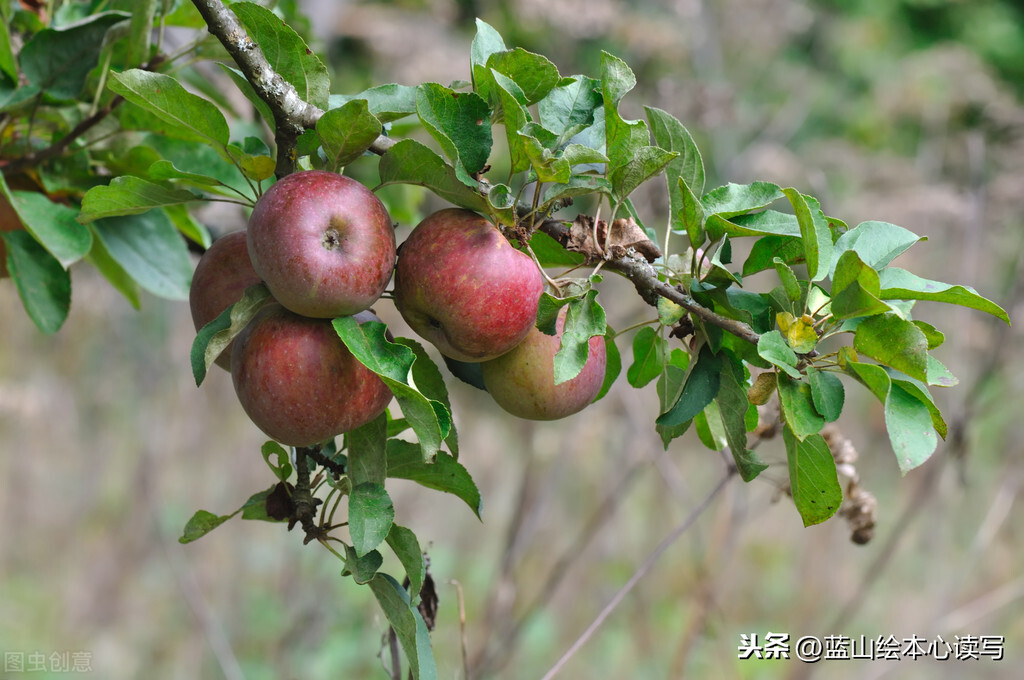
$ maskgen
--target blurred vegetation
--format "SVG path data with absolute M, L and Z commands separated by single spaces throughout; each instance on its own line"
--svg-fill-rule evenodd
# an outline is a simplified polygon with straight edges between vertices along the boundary
M 565 73 L 594 72 L 602 49 L 631 64 L 640 82 L 624 106 L 650 104 L 671 111 L 691 129 L 705 154 L 710 183 L 762 179 L 806 188 L 822 198 L 831 214 L 894 222 L 930 238 L 912 252 L 920 274 L 971 284 L 1005 307 L 1018 324 L 1007 331 L 977 314 L 921 304 L 920 315 L 955 313 L 959 331 L 939 354 L 962 383 L 940 397 L 952 434 L 927 465 L 900 480 L 873 403 L 840 425 L 858 450 L 860 482 L 879 499 L 877 536 L 866 546 L 853 545 L 841 519 L 805 530 L 771 470 L 749 487 L 735 481 L 620 606 L 560 675 L 567 678 L 743 678 L 1020 677 L 1024 671 L 1024 555 L 1020 505 L 1024 470 L 1021 337 L 1024 156 L 1024 7 L 1010 0 L 746 0 L 410 0 L 338 3 L 281 2 L 310 12 L 310 37 L 335 69 L 334 91 L 352 93 L 376 83 L 464 80 L 475 15 L 487 20 L 513 44 L 544 53 Z M 262 437 L 242 414 L 221 371 L 196 391 L 186 362 L 193 331 L 186 306 L 147 298 L 138 313 L 85 270 L 77 271 L 71 317 L 57 337 L 42 338 L 23 314 L 11 285 L 0 281 L 0 313 L 6 321 L 0 352 L 0 542 L 0 651 L 89 651 L 98 678 L 384 678 L 369 650 L 380 647 L 384 623 L 366 614 L 373 603 L 337 576 L 340 568 L 277 527 L 234 521 L 192 546 L 175 542 L 186 519 L 198 507 L 224 513 L 270 482 L 258 452 Z M 465 385 L 450 384 L 466 464 L 484 493 L 483 525 L 453 499 L 426 499 L 412 486 L 395 489 L 397 509 L 428 545 L 441 600 L 435 647 L 442 678 L 462 677 L 456 580 L 465 596 L 468 655 L 478 663 L 485 648 L 495 678 L 540 678 L 658 543 L 706 494 L 721 473 L 721 460 L 687 436 L 663 453 L 651 423 L 656 406 L 620 380 L 607 399 L 580 415 L 556 424 L 512 423 Z M 804 635 L 1006 635 L 1002 662 L 764 662 L 736 659 L 741 633 Z M 601 292 L 613 326 L 623 327 L 650 316 L 620 281 Z M 404 189 L 388 197 L 404 229 L 435 205 L 435 199 Z M 244 216 L 228 210 L 205 216 L 215 232 L 241 228 Z M 758 454 L 784 467 L 780 442 L 766 441 Z M 402 334 L 401 319 L 389 308 L 378 310 Z M 660 200 L 654 191 L 644 217 L 656 217 Z M 529 612 L 517 636 L 507 626 Z

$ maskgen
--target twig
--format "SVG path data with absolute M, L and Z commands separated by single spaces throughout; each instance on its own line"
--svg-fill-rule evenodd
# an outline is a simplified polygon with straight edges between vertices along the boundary
M 727 473 L 709 494 L 656 548 L 602 610 L 588 627 L 542 678 L 542 680 L 551 680 L 589 639 L 642 578 L 646 575 L 657 561 L 692 525 L 736 474 L 735 468 L 731 467 Z

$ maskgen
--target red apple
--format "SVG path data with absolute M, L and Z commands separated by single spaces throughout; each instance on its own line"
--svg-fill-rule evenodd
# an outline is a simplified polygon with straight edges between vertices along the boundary
M 435 345 L 443 355 L 465 362 L 480 362 L 499 356 L 521 343 L 535 323 L 539 299 L 543 289 L 543 278 L 537 266 L 528 255 L 515 249 L 494 225 L 473 211 L 451 208 L 434 213 L 420 223 L 401 246 L 395 277 L 395 304 L 405 320 L 415 332 Z
M 239 301 L 247 288 L 260 282 L 260 278 L 253 269 L 248 253 L 246 231 L 236 231 L 217 239 L 200 259 L 194 272 L 189 295 L 191 314 L 197 331 L 221 314 L 227 307 Z M 225 369 L 230 370 L 230 346 L 217 358 L 216 363 Z
M 348 351 L 329 320 L 303 317 L 275 304 L 262 310 L 234 341 L 231 358 L 231 370 L 235 391 L 247 415 L 267 435 L 282 444 L 292 446 L 311 446 L 366 424 L 382 413 L 392 398 L 392 393 L 379 377 L 363 365 Z M 361 322 L 378 319 L 371 313 L 365 312 L 355 317 Z
M 395 238 L 391 220 L 385 207 L 370 190 L 355 180 L 331 172 L 310 170 L 293 173 L 275 183 L 257 202 L 248 224 L 248 248 L 253 267 L 275 298 L 289 310 L 305 316 L 324 318 L 352 315 L 368 308 L 380 297 L 391 278 L 395 261 Z
M 557 335 L 550 336 L 533 327 L 523 342 L 506 354 L 481 364 L 483 380 L 488 392 L 505 411 L 522 418 L 537 420 L 556 420 L 578 412 L 594 401 L 603 386 L 606 369 L 606 350 L 603 336 L 590 337 L 587 360 L 581 372 L 574 379 L 555 385 L 553 358 L 559 349 L 566 311 L 564 307 L 556 325 Z

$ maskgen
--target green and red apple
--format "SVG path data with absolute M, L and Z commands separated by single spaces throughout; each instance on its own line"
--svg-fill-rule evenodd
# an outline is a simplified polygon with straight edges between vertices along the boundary
M 381 379 L 352 355 L 338 336 L 330 320 L 306 317 L 296 314 L 277 304 L 273 304 L 260 311 L 250 324 L 234 339 L 231 357 L 231 370 L 235 391 L 243 408 L 251 420 L 267 435 L 282 444 L 292 446 L 312 446 L 368 423 L 382 413 L 392 398 L 393 394 Z M 354 316 L 362 323 L 378 319 L 369 311 Z
M 443 355 L 463 362 L 482 362 L 504 354 L 522 342 L 535 324 L 538 304 L 543 288 L 543 280 L 540 270 L 528 255 L 514 248 L 499 230 L 485 218 L 469 210 L 450 208 L 433 213 L 417 225 L 400 248 L 395 275 L 394 299 L 396 307 L 413 330 L 436 346 Z
M 396 244 L 392 222 L 384 205 L 369 189 L 357 181 L 333 172 L 311 170 L 293 173 L 278 181 L 259 198 L 248 223 L 248 250 L 254 270 L 266 284 L 274 298 L 291 311 L 308 317 L 329 318 L 352 315 L 367 309 L 381 296 L 392 276 L 396 255 Z
M 524 341 L 507 353 L 481 364 L 483 382 L 496 403 L 506 411 L 521 418 L 536 420 L 555 420 L 577 413 L 593 402 L 601 390 L 605 378 L 607 359 L 603 336 L 592 336 L 588 342 L 588 356 L 583 368 L 575 378 L 556 385 L 554 381 L 554 356 L 559 351 L 566 313 L 564 307 L 556 322 L 556 336 L 547 335 L 536 328 L 531 329 Z

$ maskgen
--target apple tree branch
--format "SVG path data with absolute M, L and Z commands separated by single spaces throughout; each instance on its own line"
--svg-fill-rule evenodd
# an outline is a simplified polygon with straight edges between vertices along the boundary
M 296 166 L 296 141 L 306 129 L 313 129 L 324 111 L 302 99 L 293 86 L 274 70 L 255 41 L 250 38 L 232 11 L 220 0 L 192 0 L 206 23 L 210 33 L 220 41 L 259 96 L 273 112 L 276 128 L 277 161 L 276 174 L 281 177 L 294 171 Z M 642 258 L 626 257 L 606 262 L 605 267 L 619 273 L 631 281 L 644 301 L 656 307 L 658 297 L 664 297 L 683 307 L 707 323 L 721 328 L 749 342 L 756 344 L 760 336 L 747 324 L 721 316 L 701 305 L 680 290 L 658 279 L 655 271 Z M 382 135 L 371 144 L 370 151 L 381 156 L 397 142 L 393 139 Z M 559 223 L 550 220 L 540 227 L 557 238 Z

